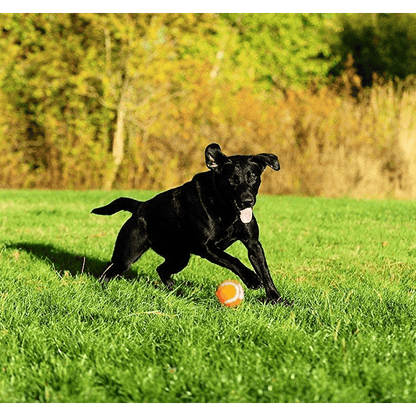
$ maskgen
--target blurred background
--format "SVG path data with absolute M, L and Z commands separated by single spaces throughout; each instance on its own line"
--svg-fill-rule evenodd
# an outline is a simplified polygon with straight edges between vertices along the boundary
M 98 189 L 166 189 L 183 183 L 205 168 L 203 151 L 210 142 L 218 142 L 226 154 L 272 152 L 279 156 L 282 170 L 264 179 L 262 193 L 309 195 L 332 197 L 416 198 L 416 14 L 408 14 L 24 14 L 0 14 L 0 188 Z

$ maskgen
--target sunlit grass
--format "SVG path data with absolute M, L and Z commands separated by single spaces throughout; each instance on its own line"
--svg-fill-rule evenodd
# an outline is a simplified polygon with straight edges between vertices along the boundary
M 95 279 L 110 258 L 117 233 L 128 214 L 121 213 L 111 217 L 100 217 L 89 214 L 90 210 L 122 194 L 147 200 L 151 192 L 100 192 L 0 191 L 0 402 L 413 402 L 416 395 L 416 204 L 408 201 L 366 201 L 260 196 L 255 211 L 261 229 L 261 238 L 276 287 L 287 298 L 295 301 L 293 308 L 263 305 L 258 300 L 265 292 L 245 289 L 245 301 L 237 310 L 230 310 L 220 305 L 215 296 L 216 287 L 222 280 L 233 277 L 230 272 L 194 256 L 188 267 L 175 277 L 178 291 L 169 292 L 164 289 L 155 270 L 162 259 L 150 251 L 121 279 L 113 280 L 104 291 Z M 240 243 L 228 250 L 248 264 L 245 249 Z

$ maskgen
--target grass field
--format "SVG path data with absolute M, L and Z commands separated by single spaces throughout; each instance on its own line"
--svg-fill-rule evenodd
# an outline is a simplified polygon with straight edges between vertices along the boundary
M 286 298 L 296 301 L 293 307 L 263 305 L 259 300 L 265 292 L 246 290 L 244 303 L 234 311 L 221 306 L 214 295 L 217 285 L 223 280 L 234 277 L 230 272 L 194 256 L 188 267 L 174 278 L 183 294 L 165 291 L 155 271 L 162 258 L 148 251 L 125 277 L 112 281 L 104 291 L 95 279 L 110 258 L 117 232 L 129 214 L 120 213 L 111 217 L 89 215 L 91 209 L 123 194 L 145 200 L 154 194 L 147 192 L 5 191 L 0 191 L 0 402 L 416 402 L 416 203 L 411 201 L 330 199 L 260 196 L 254 212 L 260 225 L 261 238 L 276 287 Z M 248 264 L 245 249 L 236 243 L 228 250 Z

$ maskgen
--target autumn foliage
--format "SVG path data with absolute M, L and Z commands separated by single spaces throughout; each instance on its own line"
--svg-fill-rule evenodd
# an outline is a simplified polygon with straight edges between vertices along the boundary
M 165 189 L 186 182 L 197 172 L 205 169 L 203 153 L 206 144 L 218 142 L 226 154 L 272 152 L 278 155 L 283 170 L 263 180 L 262 192 L 279 194 L 368 197 L 416 197 L 416 90 L 411 76 L 402 81 L 374 77 L 373 88 L 363 88 L 351 59 L 346 62 L 342 74 L 325 83 L 314 82 L 330 68 L 314 65 L 295 82 L 295 75 L 266 76 L 267 54 L 254 57 L 253 50 L 244 53 L 237 18 L 230 24 L 230 16 L 202 15 L 61 15 L 2 15 L 3 35 L 1 40 L 3 65 L 0 75 L 0 186 L 6 188 L 67 188 L 74 189 L 107 188 Z M 312 21 L 316 27 L 324 22 L 324 18 Z M 323 44 L 321 54 L 329 53 Z M 297 62 L 294 68 L 303 68 Z

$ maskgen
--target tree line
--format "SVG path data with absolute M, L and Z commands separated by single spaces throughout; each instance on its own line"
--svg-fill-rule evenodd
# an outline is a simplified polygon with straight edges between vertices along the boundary
M 287 151 L 287 159 L 296 164 L 312 149 L 306 126 L 325 119 L 319 116 L 320 107 L 342 100 L 368 100 L 366 89 L 385 84 L 397 94 L 397 86 L 405 81 L 407 91 L 412 88 L 409 80 L 416 71 L 416 19 L 414 14 L 226 14 L 0 14 L 0 55 L 2 63 L 0 71 L 0 186 L 5 187 L 95 188 L 166 188 L 187 179 L 204 166 L 201 152 L 207 143 L 218 140 L 228 152 Z M 270 192 L 305 192 L 304 179 L 291 176 L 292 185 L 279 185 Z M 331 133 L 321 126 L 321 135 L 332 135 L 339 146 L 346 132 Z M 310 122 L 304 119 L 305 107 L 314 104 Z M 388 141 L 381 139 L 377 146 L 384 149 Z M 317 146 L 314 152 L 322 152 L 324 148 Z

